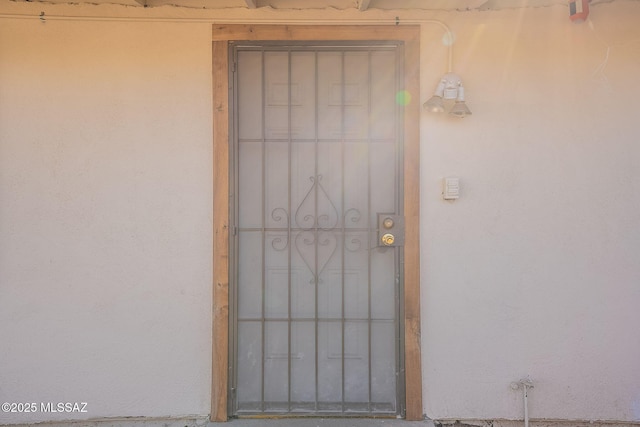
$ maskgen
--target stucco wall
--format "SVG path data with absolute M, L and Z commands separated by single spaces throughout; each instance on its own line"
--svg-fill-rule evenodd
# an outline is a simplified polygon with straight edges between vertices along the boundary
M 407 13 L 408 17 L 446 21 L 455 34 L 454 68 L 463 78 L 473 116 L 462 120 L 422 113 L 422 281 L 424 400 L 425 414 L 434 419 L 522 419 L 521 392 L 511 390 L 510 384 L 529 374 L 535 385 L 528 398 L 531 418 L 640 421 L 640 261 L 640 150 L 637 126 L 640 66 L 640 1 L 618 1 L 592 7 L 591 23 L 571 24 L 566 6 L 479 12 Z M 207 24 L 1 19 L 0 30 L 0 401 L 88 402 L 90 412 L 76 417 L 208 415 L 209 411 L 211 350 L 211 27 Z M 446 66 L 447 51 L 439 25 L 423 24 L 422 101 L 428 99 Z M 451 203 L 440 199 L 440 179 L 452 175 L 461 177 L 461 199 Z M 65 418 L 69 415 L 0 415 L 0 424 Z M 38 13 L 41 5 L 6 3 L 0 11 Z M 48 12 L 93 13 L 92 6 L 47 6 Z M 128 16 L 128 8 L 101 6 L 100 13 Z M 336 11 L 314 12 L 313 19 L 338 17 Z M 274 17 L 273 12 L 256 11 L 251 17 Z M 176 11 L 175 16 L 198 16 L 193 12 Z M 371 16 L 395 17 L 372 11 Z
M 0 414 L 0 424 L 52 419 L 203 414 L 210 412 L 211 320 L 211 174 L 211 58 L 210 25 L 132 24 L 107 22 L 47 22 L 2 19 L 0 33 L 0 402 L 88 402 L 86 414 Z
M 529 375 L 535 385 L 529 396 L 529 415 L 534 418 L 604 420 L 640 420 L 640 187 L 639 105 L 640 47 L 640 3 L 618 2 L 591 8 L 591 23 L 571 24 L 566 7 L 490 12 L 459 13 L 440 16 L 456 31 L 454 68 L 463 77 L 472 117 L 459 121 L 424 115 L 422 124 L 422 283 L 425 410 L 431 418 L 523 418 L 522 391 L 512 391 L 509 384 Z M 425 26 L 423 68 L 425 98 L 438 80 L 430 50 L 438 50 L 438 29 Z M 461 177 L 461 198 L 453 203 L 439 199 L 440 178 L 451 175 Z

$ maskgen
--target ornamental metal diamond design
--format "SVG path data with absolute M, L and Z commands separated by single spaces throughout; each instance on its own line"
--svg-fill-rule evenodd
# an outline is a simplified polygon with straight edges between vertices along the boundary
M 277 251 L 285 251 L 289 246 L 289 242 L 292 231 L 297 231 L 293 241 L 293 247 L 300 256 L 311 274 L 310 284 L 316 284 L 322 281 L 320 277 L 325 268 L 337 251 L 339 242 L 338 235 L 344 234 L 344 248 L 352 253 L 361 249 L 363 245 L 361 238 L 355 235 L 347 239 L 343 226 L 349 223 L 358 224 L 362 217 L 360 210 L 353 208 L 346 210 L 342 216 L 343 227 L 340 226 L 340 214 L 335 204 L 322 184 L 322 175 L 309 176 L 311 184 L 301 202 L 297 207 L 293 216 L 294 221 L 289 229 L 290 219 L 288 211 L 284 208 L 279 207 L 272 210 L 271 215 L 272 219 L 288 230 L 288 235 L 284 238 L 279 236 L 272 239 L 271 244 L 272 248 Z M 329 210 L 321 213 L 316 212 L 318 205 L 326 205 Z M 320 248 L 327 249 L 319 252 Z

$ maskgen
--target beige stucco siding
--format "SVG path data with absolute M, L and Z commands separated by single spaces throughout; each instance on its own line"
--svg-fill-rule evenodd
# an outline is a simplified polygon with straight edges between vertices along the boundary
M 1 1 L 0 29 L 0 402 L 88 402 L 88 414 L 0 413 L 0 424 L 79 418 L 207 416 L 211 411 L 212 187 L 212 25 L 213 19 L 337 19 L 421 19 L 421 93 L 410 94 L 425 102 L 447 68 L 448 49 L 442 26 L 427 21 L 444 22 L 454 34 L 453 69 L 462 76 L 472 116 L 462 120 L 421 112 L 421 282 L 423 397 L 425 415 L 435 419 L 523 419 L 522 394 L 509 386 L 529 374 L 535 385 L 529 396 L 529 415 L 536 419 L 640 421 L 640 309 L 640 150 L 638 124 L 640 57 L 640 2 L 620 0 L 592 5 L 589 23 L 571 23 L 566 5 L 486 11 L 425 12 L 337 11 L 294 12 L 270 11 L 197 11 L 166 7 L 149 9 L 108 6 L 47 5 Z M 41 20 L 6 17 L 17 14 L 37 15 L 43 10 L 51 15 L 88 15 L 142 20 Z M 460 177 L 461 197 L 453 202 L 441 200 L 441 178 Z M 144 22 L 147 17 L 200 18 L 211 22 Z
M 0 423 L 84 417 L 185 415 L 209 413 L 211 334 L 211 128 L 210 25 L 185 25 L 66 22 L 43 24 L 37 21 L 3 20 L 0 26 L 0 331 L 2 346 L 0 401 L 11 402 L 87 402 L 87 413 L 59 414 L 0 414 Z

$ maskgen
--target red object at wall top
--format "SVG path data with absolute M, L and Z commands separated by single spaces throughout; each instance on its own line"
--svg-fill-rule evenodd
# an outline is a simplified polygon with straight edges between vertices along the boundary
M 569 3 L 570 19 L 575 22 L 584 20 L 588 17 L 589 13 L 589 0 L 570 0 Z

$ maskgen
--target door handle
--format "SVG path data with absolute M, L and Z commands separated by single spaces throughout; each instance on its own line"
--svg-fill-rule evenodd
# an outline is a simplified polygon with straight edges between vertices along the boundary
M 385 233 L 381 238 L 381 241 L 384 246 L 391 246 L 393 245 L 395 240 L 395 236 L 393 234 L 389 233 Z

